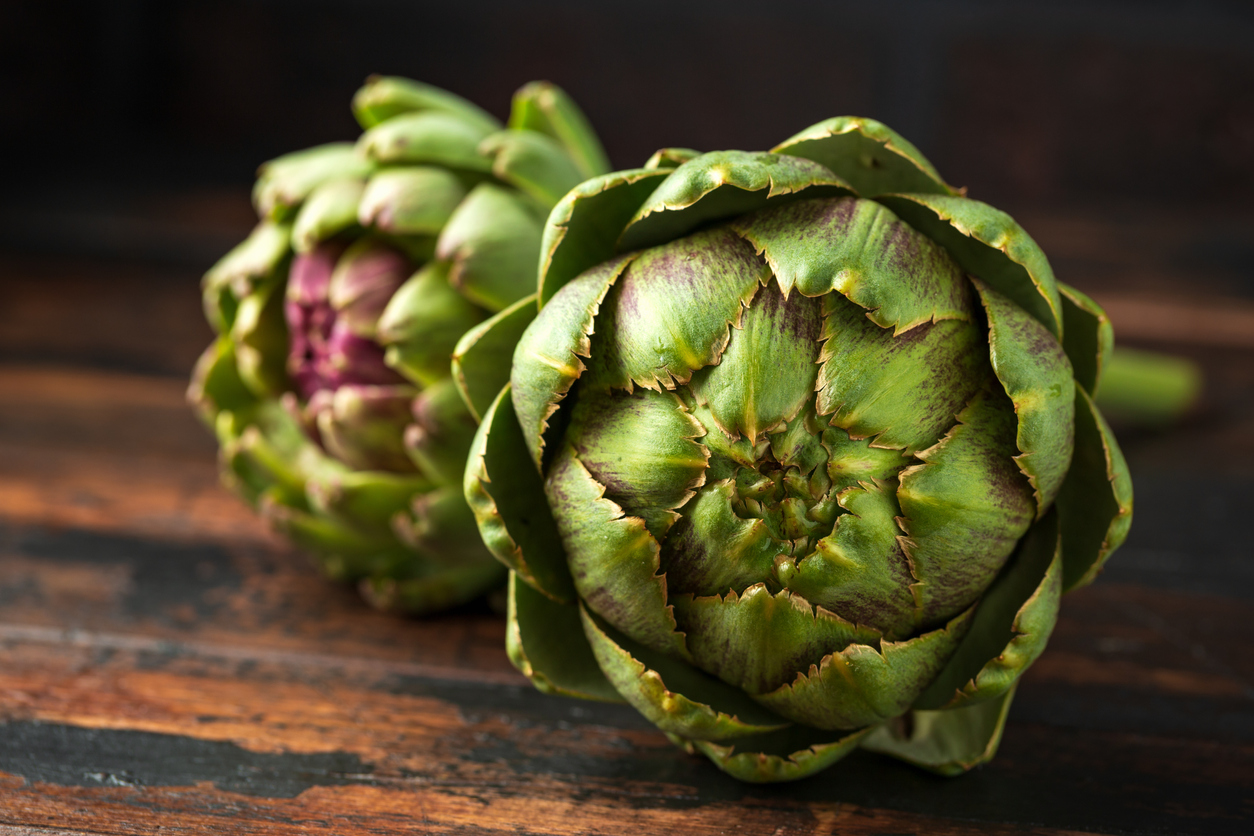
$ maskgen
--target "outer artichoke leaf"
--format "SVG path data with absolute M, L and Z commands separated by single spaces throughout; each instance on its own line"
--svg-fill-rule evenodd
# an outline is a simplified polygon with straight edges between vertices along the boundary
M 492 132 L 481 123 L 467 119 L 458 114 L 438 111 L 424 111 L 400 114 L 365 131 L 357 142 L 358 151 L 364 157 L 380 164 L 425 164 L 446 166 L 457 169 L 486 172 L 491 171 L 491 160 L 478 152 L 479 144 Z
M 224 316 L 220 305 L 211 301 L 210 296 L 228 287 L 236 297 L 244 297 L 259 285 L 275 281 L 284 275 L 290 253 L 291 225 L 262 220 L 252 231 L 246 239 L 231 250 L 206 273 L 203 281 L 208 319 L 220 333 L 230 327 L 232 318 Z
M 300 486 L 302 508 L 306 480 L 329 482 L 353 471 L 344 463 L 328 455 L 311 440 L 295 416 L 299 410 L 293 394 L 287 392 L 279 402 L 272 400 L 261 401 L 247 416 L 248 422 L 263 438 L 284 473 L 291 472 L 294 484 Z
M 296 252 L 303 253 L 311 251 L 321 242 L 357 225 L 359 206 L 366 188 L 365 181 L 358 178 L 338 178 L 324 183 L 314 189 L 296 214 L 292 229 L 292 245 Z
M 379 529 L 369 532 L 349 526 L 330 518 L 310 513 L 272 500 L 269 495 L 263 494 L 259 503 L 259 511 L 277 530 L 292 540 L 297 546 L 318 555 L 326 573 L 335 580 L 356 580 L 372 573 L 382 567 L 412 560 L 412 553 L 394 537 L 389 529 Z
M 1035 517 L 1032 489 L 1014 461 L 1016 422 L 1011 404 L 995 381 L 989 380 L 985 387 L 957 417 L 957 422 L 938 444 L 918 454 L 921 464 L 902 470 L 897 495 L 902 511 L 901 525 L 908 537 L 902 541 L 919 584 L 915 589 L 921 606 L 920 623 L 931 623 L 948 618 L 969 606 L 996 576 Z
M 1064 571 L 1063 588 L 1067 591 L 1091 583 L 1099 573 L 1106 560 L 1125 540 L 1131 524 L 1133 505 L 1132 482 L 1125 459 L 1108 425 L 1088 394 L 1077 388 L 1075 455 L 1057 501 L 1061 528 Z
M 1063 283 L 1059 283 L 1062 306 L 1064 330 L 1063 346 L 1071 363 L 1076 381 L 1083 387 L 1090 396 L 1095 394 L 1100 383 L 1102 371 L 1110 360 L 1114 345 L 1114 333 L 1110 320 L 1101 307 L 1085 294 Z
M 465 402 L 476 420 L 481 420 L 497 395 L 509 382 L 510 364 L 514 350 L 523 333 L 537 315 L 536 296 L 532 294 L 523 298 L 491 317 L 466 331 L 453 349 L 451 369 L 453 377 Z
M 202 353 L 195 366 L 187 392 L 187 399 L 196 409 L 199 416 L 212 428 L 218 413 L 224 410 L 234 412 L 256 403 L 256 398 L 240 377 L 235 356 L 234 345 L 229 337 L 219 337 Z
M 420 476 L 377 471 L 354 470 L 341 473 L 320 474 L 307 480 L 306 491 L 310 507 L 348 525 L 361 524 L 387 527 L 396 512 L 407 508 L 415 495 L 431 490 L 434 486 L 430 481 Z
M 401 114 L 422 111 L 441 111 L 455 114 L 466 121 L 477 124 L 485 133 L 499 129 L 500 123 L 485 111 L 462 97 L 424 83 L 405 78 L 374 75 L 354 95 L 352 107 L 355 116 L 364 130 Z
M 288 332 L 284 308 L 284 288 L 278 282 L 262 285 L 241 299 L 231 330 L 240 378 L 251 391 L 259 397 L 277 396 L 289 388 L 287 372 Z
M 959 193 L 943 181 L 935 168 L 912 144 L 880 122 L 868 118 L 844 116 L 825 120 L 800 132 L 774 148 L 772 152 L 806 158 L 818 162 L 851 184 L 858 194 L 868 197 L 890 192 L 920 192 L 952 195 Z
M 458 341 L 464 333 L 482 320 L 483 311 L 466 299 L 449 284 L 447 263 L 430 262 L 403 283 L 389 301 L 378 321 L 376 335 L 377 342 L 386 347 L 386 363 L 418 385 L 430 385 L 449 376 L 451 356 Z
M 689 741 L 672 735 L 673 742 L 704 754 L 721 770 L 740 780 L 755 783 L 771 783 L 798 780 L 824 770 L 854 750 L 869 732 L 870 728 L 838 735 L 806 727 L 795 725 L 782 731 L 738 739 L 728 746 L 700 740 Z
M 262 165 L 253 192 L 253 203 L 260 217 L 278 221 L 286 219 L 302 204 L 317 187 L 330 180 L 346 178 L 365 179 L 374 169 L 374 164 L 359 153 L 352 143 L 332 143 L 283 155 Z
M 875 446 L 897 448 L 912 452 L 933 445 L 953 423 L 955 414 L 965 406 L 979 386 L 987 368 L 987 349 L 983 333 L 974 323 L 953 319 L 927 323 L 895 336 L 892 330 L 875 324 L 865 310 L 837 293 L 823 297 L 824 315 L 816 407 L 819 415 L 831 415 L 830 423 L 857 437 L 875 436 Z
M 677 632 L 673 612 L 667 600 L 666 577 L 659 573 L 659 546 L 641 518 L 625 516 L 620 506 L 604 497 L 605 487 L 597 482 L 579 460 L 571 446 L 564 444 L 549 469 L 545 488 L 577 592 L 588 607 L 631 638 L 648 647 L 678 659 L 689 660 L 682 633 Z
M 785 589 L 773 595 L 764 584 L 755 584 L 738 595 L 734 589 L 723 596 L 700 597 L 680 596 L 672 598 L 678 623 L 687 635 L 687 644 L 699 668 L 752 695 L 772 691 L 792 680 L 798 671 L 804 671 L 827 655 L 844 649 L 852 643 L 877 645 L 882 636 L 877 630 L 853 624 Z
M 1012 401 L 1018 421 L 1016 444 L 1021 453 L 1015 460 L 1034 490 L 1038 519 L 1042 517 L 1056 496 L 1067 473 L 1073 452 L 1075 428 L 1075 390 L 1070 363 L 1061 346 L 1043 325 L 1008 298 L 978 279 L 972 279 L 988 315 L 990 357 L 994 372 Z
M 224 411 L 218 414 L 215 428 L 220 444 L 220 459 L 223 479 L 251 504 L 257 505 L 263 493 L 270 492 L 274 501 L 306 509 L 307 503 L 303 475 L 275 448 L 257 426 L 240 422 L 234 413 Z
M 652 535 L 660 541 L 679 514 L 673 512 L 693 495 L 693 489 L 704 482 L 708 450 L 694 440 L 706 432 L 683 408 L 680 400 L 673 394 L 638 390 L 632 394 L 602 394 L 585 391 L 574 409 L 565 438 L 594 479 L 606 488 L 606 496 L 621 507 L 627 515 L 641 517 Z
M 659 148 L 645 163 L 644 168 L 649 169 L 673 169 L 701 155 L 701 152 L 694 149 L 678 147 Z
M 593 328 L 597 335 L 592 348 L 590 380 L 598 386 L 629 389 L 638 386 L 660 390 L 688 382 L 695 370 L 717 363 L 728 344 L 731 325 L 740 326 L 743 308 L 753 299 L 766 270 L 749 245 L 725 228 L 706 231 L 640 253 L 622 275 L 607 298 Z
M 398 577 L 384 575 L 361 578 L 358 590 L 369 604 L 380 610 L 418 615 L 441 612 L 476 599 L 505 580 L 506 569 L 494 561 L 487 561 L 442 567 L 438 572 L 417 577 Z
M 819 296 L 836 290 L 867 311 L 867 316 L 880 327 L 893 329 L 895 336 L 925 322 L 949 319 L 974 320 L 970 291 L 962 270 L 943 248 L 895 217 L 888 209 L 873 201 L 848 197 L 805 201 L 757 212 L 733 222 L 732 227 L 749 240 L 766 260 L 786 295 L 794 288 L 806 296 Z
M 946 666 L 913 706 L 917 710 L 950 709 L 1000 696 L 1013 688 L 1018 679 L 1043 651 L 1057 619 L 1062 588 L 1063 555 L 1059 537 L 1058 514 L 1052 510 L 1027 533 L 1013 556 L 980 601 L 970 630 Z
M 603 147 L 585 116 L 572 99 L 560 88 L 548 82 L 534 81 L 525 85 L 516 92 L 512 104 L 509 122 L 510 129 L 537 131 L 559 142 L 576 166 L 580 175 L 576 182 L 605 173 L 610 168 Z
M 425 389 L 414 399 L 412 409 L 415 422 L 405 428 L 404 441 L 406 451 L 422 473 L 438 484 L 461 487 L 466 461 L 478 423 L 464 402 L 453 380 L 447 377 Z
M 616 248 L 621 251 L 639 249 L 676 239 L 709 222 L 736 216 L 771 205 L 776 205 L 807 197 L 835 197 L 853 193 L 847 183 L 822 166 L 801 158 L 763 152 L 720 151 L 700 155 L 675 168 L 638 209 L 621 234 Z
M 537 689 L 545 693 L 608 702 L 624 702 L 623 697 L 615 690 L 600 668 L 584 634 L 578 605 L 558 603 L 538 592 L 511 572 L 509 581 L 506 640 L 507 654 L 517 669 L 530 679 Z
M 475 516 L 481 538 L 493 555 L 530 585 L 554 601 L 568 603 L 575 601 L 575 591 L 557 529 L 545 497 L 542 479 L 529 459 L 507 385 L 485 412 L 468 456 L 463 486 L 465 497 Z
M 1030 236 L 1007 214 L 984 203 L 958 196 L 914 193 L 879 196 L 875 199 L 891 208 L 901 218 L 948 250 L 967 273 L 976 276 L 1023 308 L 1058 338 L 1063 334 L 1061 302 L 1056 280 L 1046 257 Z
M 539 269 L 539 305 L 544 306 L 563 287 L 577 276 L 613 257 L 617 240 L 624 226 L 670 170 L 635 169 L 613 173 L 588 180 L 568 192 L 553 209 L 544 228 Z
M 406 166 L 385 169 L 375 174 L 369 181 L 360 200 L 358 219 L 362 226 L 371 227 L 393 235 L 438 235 L 466 195 L 466 188 L 458 177 L 447 169 L 431 166 Z
M 449 281 L 469 298 L 493 312 L 501 310 L 533 292 L 536 280 L 534 270 L 539 254 L 539 241 L 542 223 L 539 217 L 519 194 L 490 183 L 482 183 L 474 188 L 449 219 L 438 240 L 436 254 L 437 258 L 452 260 Z
M 782 729 L 791 724 L 753 701 L 741 691 L 687 664 L 652 650 L 622 634 L 582 604 L 579 608 L 584 632 L 599 666 L 616 692 L 662 731 L 691 739 L 723 741 Z
M 820 301 L 800 294 L 786 298 L 772 282 L 754 297 L 717 364 L 703 369 L 692 377 L 690 389 L 699 402 L 708 405 L 719 430 L 731 437 L 741 436 L 755 442 L 765 433 L 780 429 L 797 416 L 813 395 L 818 372 L 819 342 L 823 324 Z
M 571 387 L 587 368 L 581 359 L 589 357 L 591 352 L 591 335 L 596 315 L 607 293 L 634 256 L 629 255 L 608 262 L 588 271 L 570 283 L 542 309 L 537 317 L 524 332 L 514 351 L 510 378 L 513 402 L 522 432 L 536 469 L 540 469 L 546 441 L 544 435 L 550 420 Z
M 552 208 L 568 191 L 586 178 L 566 150 L 557 140 L 539 132 L 528 130 L 507 130 L 490 135 L 480 146 L 480 152 L 493 159 L 492 171 L 497 178 L 517 188 L 548 209 Z
M 396 513 L 392 519 L 392 528 L 398 539 L 428 559 L 425 565 L 446 568 L 454 568 L 471 564 L 488 564 L 499 569 L 499 580 L 504 583 L 505 571 L 476 535 L 476 520 L 459 487 L 445 486 L 412 497 L 409 511 Z M 425 570 L 420 568 L 416 575 L 425 574 Z
M 881 642 L 879 649 L 862 644 L 854 644 L 843 650 L 824 657 L 820 664 L 811 666 L 808 673 L 799 673 L 795 681 L 754 699 L 788 719 L 821 729 L 853 729 L 882 723 L 905 712 L 945 665 L 969 629 L 974 613 L 973 607 L 950 621 L 945 627 L 899 642 Z
M 403 385 L 345 385 L 338 388 L 323 408 L 317 410 L 313 417 L 320 440 L 331 455 L 353 468 L 368 470 L 379 469 L 400 472 L 412 472 L 415 468 L 404 446 L 402 429 L 410 417 L 410 405 L 417 392 L 412 386 Z
M 839 503 L 848 513 L 837 518 L 834 531 L 817 543 L 813 553 L 796 562 L 784 561 L 776 567 L 777 581 L 812 603 L 891 636 L 907 635 L 913 632 L 917 619 L 916 599 L 911 588 L 915 580 L 909 562 L 900 545 L 901 531 L 896 521 L 901 512 L 890 483 L 869 482 L 846 490 L 837 496 Z
M 999 697 L 982 702 L 953 709 L 937 711 L 911 711 L 908 720 L 876 729 L 862 741 L 862 748 L 892 756 L 933 772 L 946 776 L 958 775 L 992 759 L 999 745 L 1014 692 L 1013 687 Z
M 212 285 L 206 281 L 202 283 L 202 307 L 207 321 L 215 332 L 219 334 L 228 334 L 233 323 L 238 309 L 238 299 L 229 286 L 221 283 Z

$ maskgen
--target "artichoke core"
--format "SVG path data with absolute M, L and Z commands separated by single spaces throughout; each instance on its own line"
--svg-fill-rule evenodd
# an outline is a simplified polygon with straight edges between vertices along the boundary
M 288 372 L 298 398 L 285 397 L 284 403 L 312 440 L 329 453 L 352 467 L 407 473 L 417 470 L 403 443 L 406 426 L 413 421 L 409 406 L 419 391 L 385 362 L 385 349 L 376 340 L 380 314 L 414 268 L 404 255 L 385 245 L 364 239 L 347 248 L 339 242 L 328 242 L 294 258 L 287 285 L 285 311 L 289 334 Z
M 620 555 L 598 546 L 586 505 L 590 488 L 615 505 L 622 523 L 642 522 L 638 560 L 653 550 L 676 626 L 692 647 L 726 645 L 723 625 L 706 611 L 746 599 L 756 587 L 791 600 L 822 631 L 831 619 L 847 625 L 841 641 L 903 640 L 939 629 L 968 610 L 992 582 L 1037 514 L 1032 482 L 1016 463 L 1016 414 L 989 361 L 987 320 L 972 282 L 947 253 L 871 201 L 841 198 L 804 201 L 758 213 L 634 254 L 619 274 L 593 321 L 588 363 L 562 444 L 549 466 L 547 493 L 573 565 L 576 588 L 594 611 L 624 633 L 647 644 L 650 636 L 639 626 L 652 599 L 623 600 L 599 594 Z M 788 239 L 825 239 L 851 253 L 833 286 L 788 278 Z M 914 295 L 893 311 L 866 299 L 885 272 Z M 767 679 L 774 688 L 841 647 L 815 640 L 795 669 Z M 694 655 L 698 666 L 752 691 L 753 682 L 729 673 L 721 652 Z M 1057 409 L 1069 411 L 1072 400 L 1060 397 Z M 741 629 L 730 642 L 751 641 Z

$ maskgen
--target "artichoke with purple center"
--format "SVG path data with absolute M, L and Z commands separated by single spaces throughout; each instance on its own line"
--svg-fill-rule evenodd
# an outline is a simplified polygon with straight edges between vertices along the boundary
M 946 775 L 962 772 L 993 757 L 1019 677 L 1042 651 L 1055 622 L 1062 593 L 1091 581 L 1128 532 L 1132 487 L 1121 453 L 1092 398 L 1114 338 L 1106 314 L 1082 293 L 1057 282 L 1042 251 L 1009 216 L 950 187 L 910 143 L 873 120 L 843 117 L 820 123 L 767 152 L 663 150 L 643 167 L 583 182 L 556 206 L 545 227 L 537 316 L 516 345 L 510 381 L 486 410 L 465 474 L 465 490 L 487 545 L 511 570 L 507 640 L 511 659 L 542 691 L 629 703 L 681 745 L 745 781 L 787 781 L 815 773 L 861 745 Z
M 498 313 L 534 309 L 535 273 L 544 218 L 567 189 L 608 168 L 598 141 L 580 111 L 562 91 L 544 82 L 527 85 L 516 94 L 507 128 L 476 106 L 450 93 L 406 79 L 375 77 L 358 92 L 352 106 L 364 132 L 356 143 L 334 143 L 283 156 L 262 166 L 253 196 L 260 222 L 251 235 L 209 271 L 203 282 L 206 316 L 219 335 L 197 365 L 188 395 L 218 436 L 224 480 L 291 539 L 314 554 L 330 577 L 359 583 L 366 597 L 377 606 L 421 613 L 439 610 L 470 600 L 504 582 L 504 571 L 483 547 L 459 484 L 479 415 L 465 399 L 455 375 L 497 388 L 508 378 L 508 359 L 520 329 L 495 328 L 491 336 L 458 353 L 458 341 Z

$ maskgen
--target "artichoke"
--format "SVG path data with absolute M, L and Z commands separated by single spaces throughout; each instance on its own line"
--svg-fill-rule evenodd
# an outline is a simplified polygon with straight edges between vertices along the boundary
M 330 144 L 287 155 L 262 165 L 253 196 L 260 222 L 250 236 L 206 273 L 203 284 L 206 315 L 219 335 L 195 369 L 189 396 L 218 436 L 224 480 L 291 539 L 314 554 L 330 577 L 359 582 L 366 597 L 380 607 L 426 613 L 464 602 L 504 582 L 504 570 L 482 546 L 459 485 L 479 415 L 465 402 L 453 374 L 453 352 L 461 338 L 497 313 L 519 307 L 531 312 L 544 217 L 560 197 L 576 183 L 608 169 L 603 152 L 581 113 L 562 91 L 544 82 L 527 85 L 515 95 L 508 129 L 474 105 L 445 91 L 404 79 L 375 77 L 358 92 L 352 106 L 364 132 L 356 143 Z M 496 387 L 507 381 L 509 353 L 518 334 L 496 327 L 491 338 L 458 357 L 458 370 Z
M 1009 216 L 950 187 L 912 145 L 877 121 L 846 117 L 819 123 L 766 152 L 663 150 L 642 167 L 583 182 L 555 207 L 545 227 L 537 316 L 516 345 L 510 382 L 484 412 L 463 484 L 487 545 L 511 569 L 507 645 L 514 664 L 545 692 L 630 703 L 674 741 L 744 781 L 804 778 L 861 745 L 946 775 L 964 771 L 994 755 L 1019 675 L 1039 656 L 1055 622 L 1061 593 L 1089 582 L 1126 535 L 1131 520 L 1131 486 L 1124 459 L 1091 397 L 1114 338 L 1106 315 L 1082 293 L 1057 283 L 1043 253 Z

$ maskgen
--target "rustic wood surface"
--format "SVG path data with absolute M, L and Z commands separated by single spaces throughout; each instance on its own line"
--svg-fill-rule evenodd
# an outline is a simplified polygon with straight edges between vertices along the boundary
M 511 668 L 502 649 L 502 621 L 483 606 L 420 622 L 373 613 L 351 591 L 319 580 L 305 557 L 284 545 L 218 484 L 212 440 L 183 404 L 184 374 L 210 335 L 199 315 L 196 275 L 205 265 L 29 251 L 0 253 L 0 836 L 178 833 L 296 834 L 488 833 L 1007 834 L 1250 834 L 1254 827 L 1254 575 L 1247 531 L 1254 514 L 1254 304 L 1228 274 L 1159 256 L 1203 227 L 1126 223 L 1077 212 L 1025 222 L 1075 281 L 1108 305 L 1125 340 L 1180 351 L 1203 363 L 1208 388 L 1197 412 L 1173 431 L 1122 433 L 1138 489 L 1132 539 L 1097 584 L 1068 596 L 1049 649 L 1023 680 L 998 758 L 965 777 L 942 780 L 873 754 L 859 752 L 817 777 L 786 786 L 746 786 L 676 749 L 631 709 L 542 696 Z

